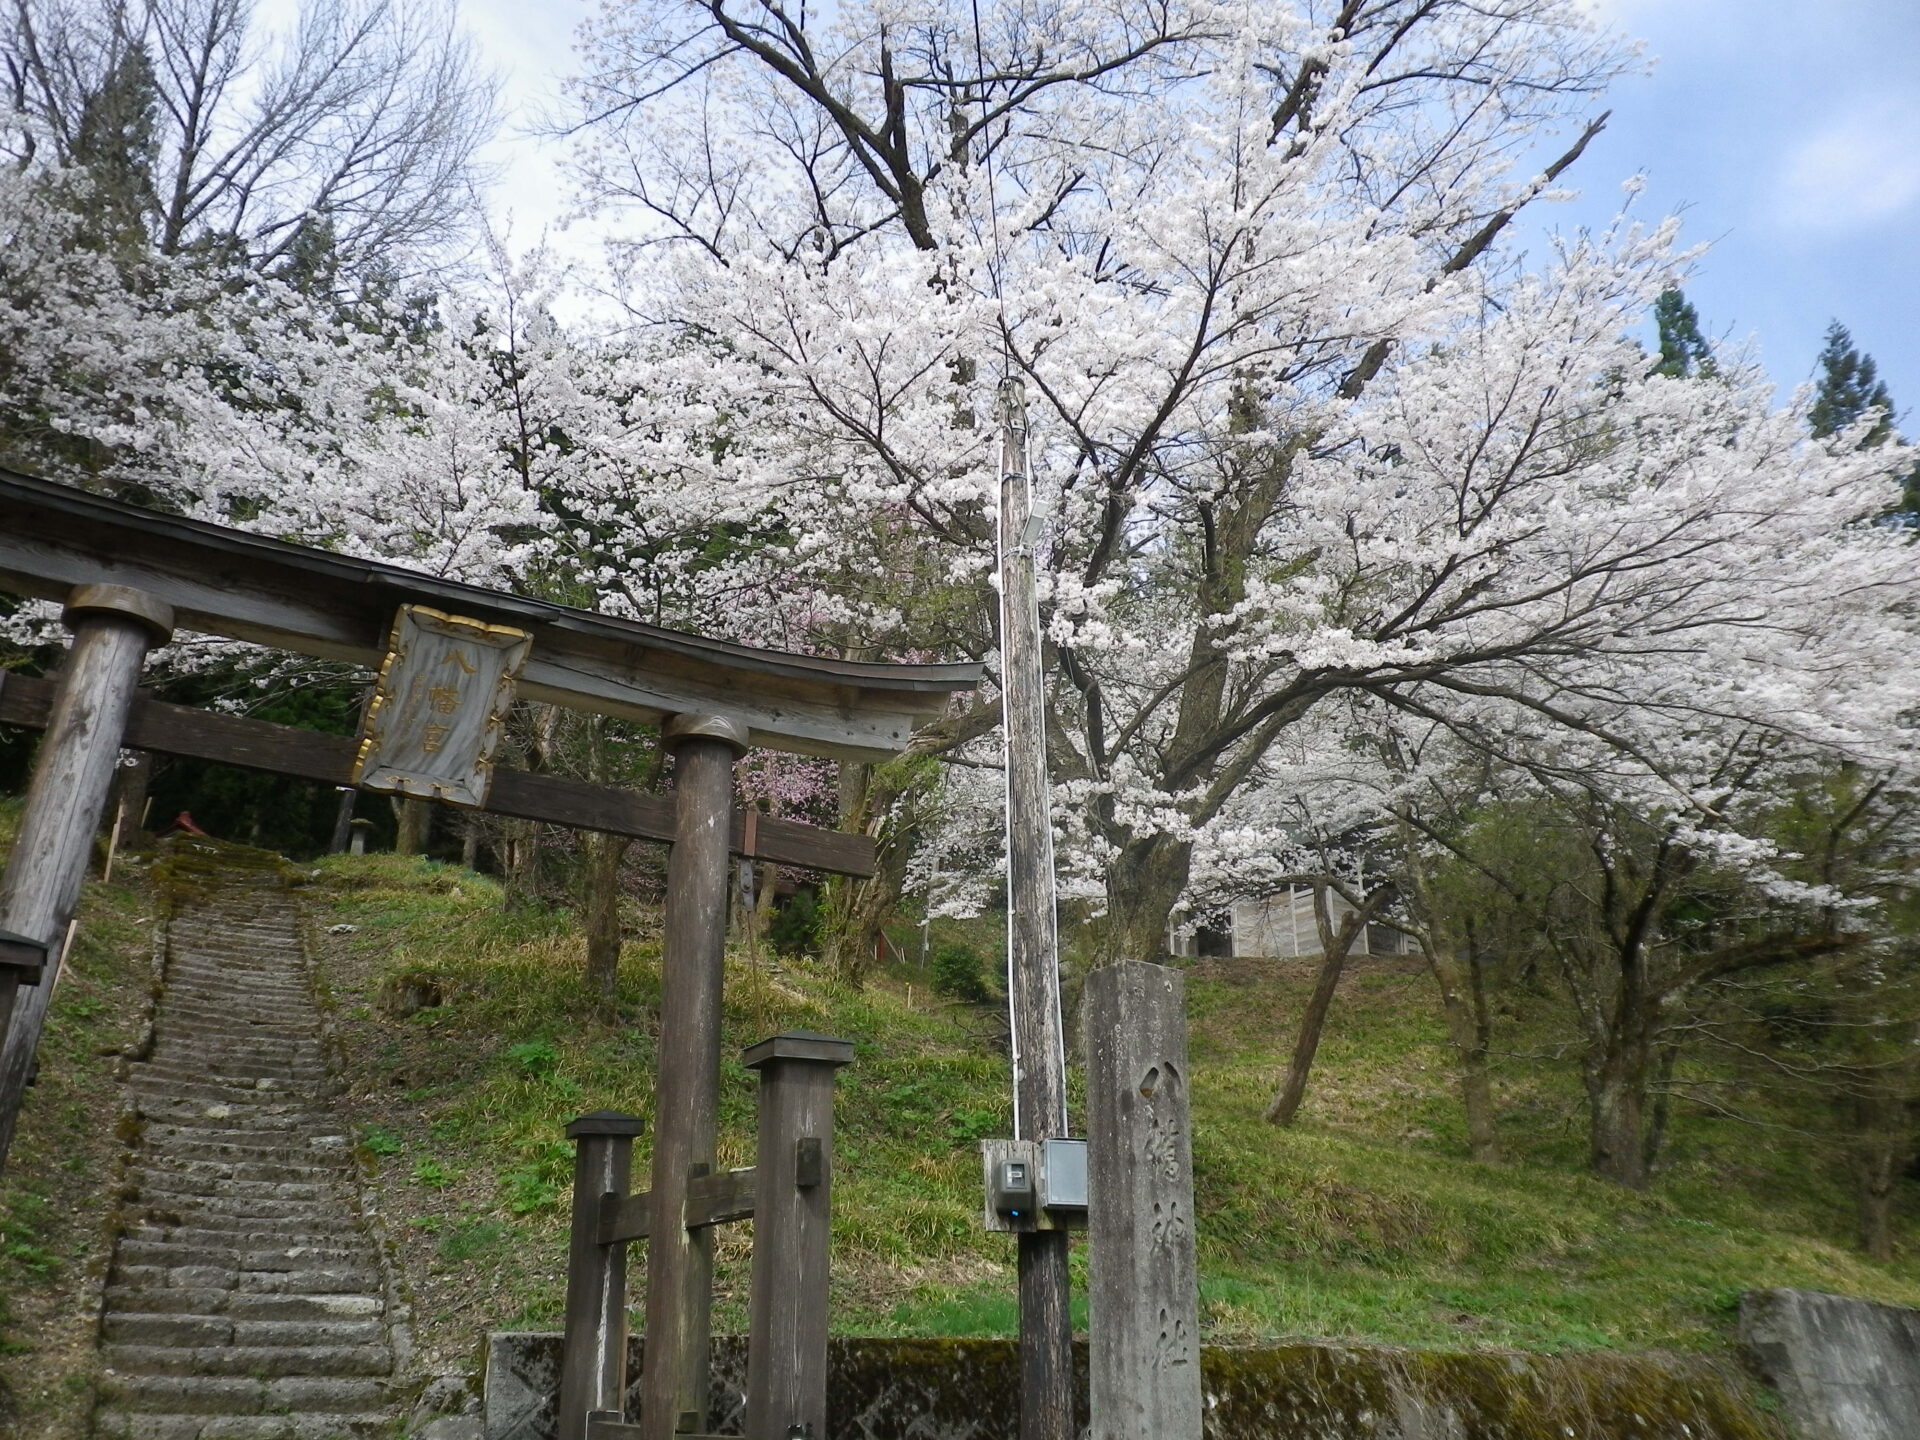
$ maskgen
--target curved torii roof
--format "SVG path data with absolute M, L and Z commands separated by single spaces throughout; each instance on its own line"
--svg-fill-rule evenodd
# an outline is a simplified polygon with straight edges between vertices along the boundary
M 881 759 L 904 748 L 915 725 L 943 710 L 951 693 L 973 689 L 981 672 L 976 664 L 901 665 L 840 660 L 759 649 L 440 578 L 396 565 L 336 554 L 96 496 L 65 485 L 0 469 L 0 590 L 59 600 L 76 584 L 99 583 L 133 586 L 171 604 L 182 627 L 299 653 L 378 666 L 398 606 L 420 604 L 530 631 L 534 641 L 517 690 L 527 699 L 646 722 L 683 711 L 725 715 L 745 725 L 755 745 L 844 759 Z

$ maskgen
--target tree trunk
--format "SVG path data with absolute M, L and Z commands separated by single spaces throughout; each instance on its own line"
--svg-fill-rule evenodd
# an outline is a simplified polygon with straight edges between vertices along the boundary
M 424 854 L 429 837 L 433 815 L 433 806 L 430 800 L 413 797 L 398 797 L 393 802 L 397 823 L 395 853 L 404 856 Z
M 860 880 L 837 876 L 830 886 L 823 930 L 823 957 L 837 975 L 856 986 L 864 982 L 880 948 L 884 927 L 897 911 L 903 893 L 907 870 L 919 832 L 919 804 L 936 779 L 935 761 L 926 757 L 903 757 L 878 767 L 845 765 L 842 769 L 842 830 L 873 835 L 876 847 L 876 874 Z
M 1344 965 L 1356 940 L 1363 935 L 1372 914 L 1372 906 L 1349 915 L 1337 928 L 1333 925 L 1330 886 L 1324 882 L 1313 885 L 1316 928 L 1321 945 L 1322 960 L 1315 988 L 1301 1022 L 1301 1027 L 1285 1081 L 1264 1114 L 1269 1124 L 1290 1125 L 1304 1097 L 1309 1075 Z
M 596 831 L 582 832 L 581 909 L 585 924 L 586 952 L 585 980 L 589 993 L 595 996 L 602 1009 L 610 1013 L 615 999 L 622 939 L 619 900 L 619 868 L 631 842 L 629 838 Z M 589 780 L 599 784 L 609 784 L 613 773 L 605 716 L 594 716 L 587 730 Z
M 1445 944 L 1432 943 L 1427 946 L 1427 961 L 1438 986 L 1444 1022 L 1454 1051 L 1466 1122 L 1470 1157 L 1477 1161 L 1493 1163 L 1501 1158 L 1489 1069 L 1489 1046 L 1479 967 L 1463 961 Z
M 479 815 L 469 813 L 463 816 L 461 866 L 469 871 L 477 871 L 482 836 L 483 822 Z
M 129 751 L 134 763 L 119 768 L 116 775 L 116 822 L 120 844 L 124 847 L 136 847 L 144 837 L 148 793 L 154 767 L 154 755 L 145 751 Z
M 1906 1099 L 1899 1086 L 1883 1071 L 1857 1073 L 1849 1078 L 1854 1090 L 1850 1119 L 1849 1167 L 1855 1187 L 1860 1245 L 1868 1258 L 1882 1262 L 1894 1259 L 1893 1214 L 1896 1184 L 1911 1148 Z
M 1588 1082 L 1590 1113 L 1590 1164 L 1596 1174 L 1632 1189 L 1645 1189 L 1648 1183 L 1647 1146 L 1648 1097 L 1651 1056 L 1645 1041 L 1633 1032 L 1637 1027 L 1616 1026 L 1598 1063 L 1590 1068 Z
M 500 822 L 503 835 L 503 909 L 509 911 L 536 906 L 542 898 L 541 827 L 538 821 L 507 819 Z M 530 733 L 524 745 L 526 768 L 534 773 L 547 771 L 557 746 L 561 709 L 554 705 L 534 704 L 527 707 Z
M 598 832 L 585 832 L 582 836 L 582 907 L 586 938 L 586 987 L 603 1009 L 610 1010 L 615 1000 L 622 941 L 619 900 L 619 867 L 630 842 L 626 838 Z
M 1658 1045 L 1652 1089 L 1651 1110 L 1644 1146 L 1644 1167 L 1648 1177 L 1654 1173 L 1665 1141 L 1671 1113 L 1671 1087 L 1679 1050 L 1678 1044 L 1669 1040 Z
M 538 822 L 514 818 L 502 820 L 502 909 L 509 912 L 534 907 L 540 901 L 542 880 Z
M 1301 1021 L 1301 1025 L 1285 1081 L 1265 1111 L 1265 1119 L 1270 1123 L 1285 1126 L 1292 1123 L 1305 1094 L 1310 1072 L 1347 955 L 1347 946 L 1327 950 L 1323 955 L 1316 986 Z
M 1109 867 L 1107 883 L 1108 916 L 1104 930 L 1105 950 L 1100 963 L 1116 963 L 1131 960 L 1159 963 L 1167 957 L 1169 919 L 1189 879 L 1192 845 L 1161 835 L 1127 842 Z

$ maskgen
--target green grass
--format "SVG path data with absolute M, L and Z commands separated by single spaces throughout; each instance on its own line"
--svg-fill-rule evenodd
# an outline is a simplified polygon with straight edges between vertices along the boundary
M 1428 979 L 1410 967 L 1363 969 L 1341 993 L 1299 1125 L 1279 1131 L 1261 1120 L 1312 975 L 1278 962 L 1206 962 L 1189 976 L 1204 1323 L 1212 1338 L 1317 1337 L 1449 1346 L 1722 1348 L 1740 1291 L 1754 1286 L 1795 1285 L 1920 1304 L 1920 1264 L 1871 1265 L 1848 1246 L 1849 1203 L 1843 1175 L 1818 1138 L 1824 1119 L 1760 1097 L 1764 1130 L 1683 1107 L 1674 1119 L 1669 1163 L 1651 1194 L 1631 1194 L 1585 1175 L 1581 1102 L 1572 1061 L 1550 1058 L 1559 1022 L 1546 996 L 1513 996 L 1502 1039 L 1540 1058 L 1503 1058 L 1496 1075 L 1507 1163 L 1470 1163 Z M 657 943 L 627 945 L 614 1014 L 599 1015 L 582 990 L 582 943 L 564 911 L 502 916 L 492 883 L 430 862 L 378 856 L 322 862 L 318 921 L 357 927 L 325 942 L 322 972 L 332 987 L 351 1070 L 363 1151 L 405 1236 L 427 1344 L 454 1348 L 483 1325 L 556 1320 L 571 1156 L 561 1129 L 585 1109 L 618 1108 L 649 1118 L 659 982 Z M 726 1054 L 794 1025 L 854 1039 L 857 1062 L 841 1073 L 835 1187 L 835 1326 L 854 1333 L 1006 1335 L 1015 1323 L 1011 1243 L 979 1228 L 977 1139 L 1010 1129 L 1006 1060 L 986 1045 L 980 1013 L 936 1000 L 919 970 L 884 973 L 856 992 L 802 962 L 770 971 L 736 955 L 727 962 Z M 722 1164 L 751 1164 L 753 1085 L 745 1070 L 727 1064 L 722 1088 Z M 737 1228 L 719 1242 L 717 1321 L 743 1325 L 748 1247 Z M 381 997 L 429 981 L 443 1002 L 401 1018 Z M 632 916 L 644 934 L 658 917 Z

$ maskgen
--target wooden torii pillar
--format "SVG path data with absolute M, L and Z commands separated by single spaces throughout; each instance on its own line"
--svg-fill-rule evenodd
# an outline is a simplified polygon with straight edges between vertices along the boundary
M 680 714 L 663 726 L 662 742 L 673 753 L 676 832 L 668 866 L 651 1192 L 641 1428 L 644 1440 L 670 1440 L 675 1433 L 698 1433 L 707 1429 L 713 1243 L 711 1227 L 689 1228 L 684 1222 L 689 1180 L 712 1172 L 716 1157 L 720 1073 L 723 970 L 729 888 L 729 820 L 732 812 L 734 763 L 748 750 L 745 730 L 725 717 Z
M 171 608 L 141 591 L 114 585 L 83 585 L 70 592 L 63 617 L 73 632 L 72 645 L 57 682 L 43 745 L 33 773 L 19 829 L 0 887 L 0 929 L 44 948 L 45 965 L 0 964 L 0 1166 L 4 1165 L 58 971 L 67 931 L 81 892 L 93 838 L 105 805 L 148 648 L 168 640 L 174 624 Z

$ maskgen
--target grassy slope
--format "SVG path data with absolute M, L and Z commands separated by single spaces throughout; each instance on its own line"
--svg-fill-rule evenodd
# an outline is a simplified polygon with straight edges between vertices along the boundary
M 1297 1129 L 1277 1132 L 1259 1119 L 1311 976 L 1276 962 L 1207 962 L 1190 976 L 1205 1319 L 1212 1337 L 1321 1336 L 1439 1345 L 1721 1347 L 1739 1290 L 1756 1285 L 1800 1285 L 1920 1304 L 1920 1263 L 1872 1266 L 1845 1248 L 1846 1190 L 1798 1127 L 1821 1117 L 1783 1115 L 1768 1133 L 1699 1113 L 1676 1117 L 1671 1163 L 1652 1196 L 1629 1195 L 1583 1175 L 1579 1099 L 1569 1065 L 1512 1060 L 1500 1076 L 1511 1162 L 1493 1168 L 1468 1163 L 1425 978 L 1410 969 L 1372 969 L 1352 979 L 1336 1009 L 1313 1092 Z M 459 870 L 377 856 L 324 862 L 316 888 L 320 925 L 357 928 L 321 938 L 363 1146 L 415 1290 L 423 1348 L 454 1363 L 487 1327 L 553 1321 L 559 1313 L 564 1194 L 570 1159 L 560 1128 L 577 1112 L 609 1106 L 649 1115 L 658 946 L 645 936 L 627 946 L 617 1022 L 594 1017 L 578 986 L 582 947 L 566 914 L 500 917 L 496 887 Z M 802 965 L 775 975 L 737 956 L 728 960 L 728 1052 L 785 1027 L 802 1026 L 855 1038 L 860 1058 L 842 1077 L 836 1204 L 836 1326 L 866 1333 L 1007 1333 L 1014 1320 L 1010 1247 L 978 1228 L 976 1139 L 1008 1129 L 1004 1063 L 983 1044 L 983 1018 L 930 1000 L 917 973 L 903 970 L 855 993 Z M 751 1163 L 751 1082 L 729 1066 L 724 1093 L 725 1164 Z M 719 1324 L 743 1329 L 746 1250 L 737 1227 L 721 1241 Z M 442 1003 L 401 1018 L 393 1001 L 408 985 L 437 987 Z
M 54 999 L 40 1052 L 40 1075 L 29 1095 L 0 1188 L 0 1432 L 14 1440 L 75 1440 L 87 1432 L 94 1367 L 93 1294 L 103 1269 L 121 1142 L 116 1126 L 121 1100 L 116 1071 L 122 1049 L 139 1038 L 148 1001 L 152 915 L 138 869 L 121 866 L 112 885 L 90 884 L 83 900 L 80 929 Z M 0 805 L 0 853 L 10 844 L 18 805 Z

